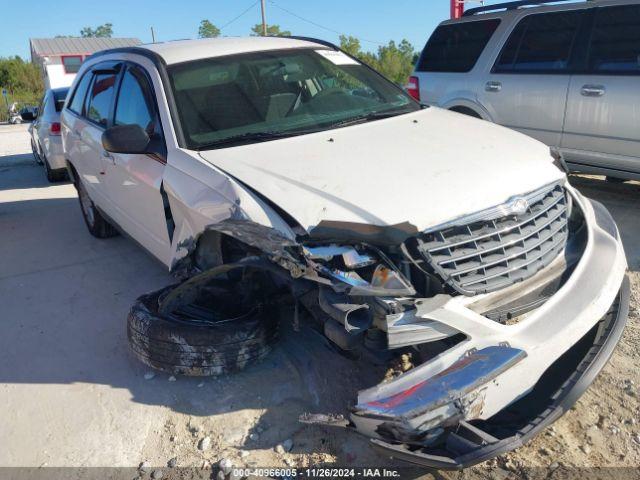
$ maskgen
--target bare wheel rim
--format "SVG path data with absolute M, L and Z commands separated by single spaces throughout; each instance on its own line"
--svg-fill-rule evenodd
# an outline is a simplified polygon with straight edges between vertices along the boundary
M 79 185 L 79 196 L 82 209 L 86 219 L 89 224 L 93 226 L 95 219 L 92 202 L 84 186 L 80 180 Z

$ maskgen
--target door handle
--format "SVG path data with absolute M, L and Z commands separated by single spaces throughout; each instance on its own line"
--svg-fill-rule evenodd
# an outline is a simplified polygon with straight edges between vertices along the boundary
M 112 154 L 105 150 L 103 150 L 102 155 L 103 158 L 111 161 L 114 166 L 115 164 L 115 158 Z
M 581 89 L 581 95 L 589 97 L 601 97 L 605 94 L 606 90 L 604 86 L 600 85 L 584 85 Z
M 490 92 L 497 92 L 501 91 L 502 87 L 502 86 L 501 82 L 494 81 L 490 81 L 486 83 L 485 87 L 485 91 Z

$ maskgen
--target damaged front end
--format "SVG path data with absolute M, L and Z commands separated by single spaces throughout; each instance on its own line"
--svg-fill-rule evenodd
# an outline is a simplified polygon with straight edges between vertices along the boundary
M 606 362 L 622 333 L 628 310 L 628 283 L 624 280 L 626 261 L 616 227 L 603 206 L 585 199 L 567 185 L 555 183 L 501 205 L 420 233 L 409 225 L 378 227 L 324 222 L 293 240 L 273 229 L 244 220 L 228 220 L 209 227 L 206 234 L 213 233 L 215 255 L 223 264 L 207 265 L 160 305 L 168 312 L 190 299 L 188 292 L 212 275 L 224 274 L 224 264 L 248 258 L 253 268 L 262 268 L 290 290 L 297 304 L 302 304 L 317 319 L 327 338 L 344 351 L 366 351 L 391 360 L 408 355 L 415 360 L 373 387 L 360 391 L 348 425 L 372 439 L 374 445 L 392 456 L 435 468 L 463 468 L 518 446 L 561 415 L 581 394 Z

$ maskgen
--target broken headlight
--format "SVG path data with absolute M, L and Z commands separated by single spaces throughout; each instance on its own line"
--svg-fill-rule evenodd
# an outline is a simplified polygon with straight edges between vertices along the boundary
M 310 266 L 320 275 L 332 281 L 334 287 L 354 296 L 413 296 L 416 292 L 410 283 L 390 260 L 380 251 L 374 247 L 362 244 L 354 245 L 345 245 L 331 244 L 318 246 L 304 246 L 303 252 Z

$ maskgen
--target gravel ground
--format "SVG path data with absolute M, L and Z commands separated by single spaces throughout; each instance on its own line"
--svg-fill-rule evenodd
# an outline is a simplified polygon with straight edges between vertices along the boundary
M 304 426 L 297 422 L 298 415 L 306 411 L 343 413 L 371 366 L 336 354 L 318 333 L 304 327 L 301 332 L 284 331 L 277 347 L 265 361 L 237 375 L 213 379 L 173 378 L 149 371 L 128 354 L 123 326 L 128 306 L 137 295 L 169 282 L 167 275 L 136 246 L 122 237 L 103 242 L 90 238 L 85 231 L 71 185 L 48 186 L 41 168 L 30 157 L 25 125 L 0 126 L 0 231 L 3 235 L 0 263 L 0 297 L 4 315 L 0 315 L 0 438 L 0 466 L 114 466 L 135 468 L 144 461 L 143 477 L 162 467 L 165 478 L 186 478 L 186 471 L 166 466 L 196 467 L 214 477 L 221 458 L 239 466 L 337 466 L 404 465 L 377 455 L 364 438 L 337 428 Z M 634 479 L 640 466 L 640 355 L 638 351 L 640 331 L 640 183 L 613 185 L 597 177 L 575 176 L 570 180 L 584 193 L 605 203 L 618 222 L 628 256 L 632 286 L 631 315 L 622 340 L 604 371 L 573 409 L 529 444 L 509 454 L 463 472 L 406 473 L 413 478 L 510 478 L 533 477 L 566 478 L 579 467 L 626 467 Z M 599 479 L 621 474 L 620 470 L 598 470 Z M 594 471 L 581 470 L 585 479 Z

